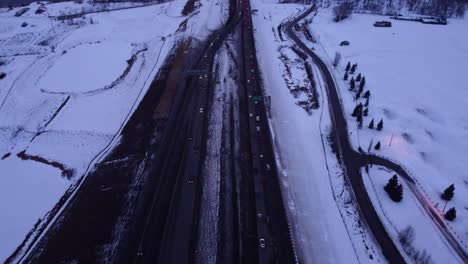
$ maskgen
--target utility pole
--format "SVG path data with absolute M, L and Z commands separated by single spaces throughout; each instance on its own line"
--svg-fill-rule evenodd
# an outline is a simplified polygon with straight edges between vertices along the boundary
M 393 136 L 393 132 L 391 138 L 391 139 L 389 143 L 389 147 L 391 147 L 392 142 L 394 134 Z

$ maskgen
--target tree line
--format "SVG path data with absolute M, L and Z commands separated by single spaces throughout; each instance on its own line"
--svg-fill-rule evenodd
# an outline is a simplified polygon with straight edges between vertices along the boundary
M 442 17 L 463 17 L 465 11 L 468 7 L 468 0 L 340 0 L 317 0 L 316 3 L 321 7 L 333 7 L 335 18 L 338 21 L 345 18 L 354 12 L 359 13 L 369 13 L 387 15 L 396 15 L 405 10 L 417 14 Z M 310 4 L 312 0 L 279 0 L 283 3 L 297 3 Z

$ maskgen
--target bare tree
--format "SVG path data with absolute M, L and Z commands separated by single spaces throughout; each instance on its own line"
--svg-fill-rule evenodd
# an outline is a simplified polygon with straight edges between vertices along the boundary
M 468 0 L 455 0 L 455 9 L 454 11 L 456 16 L 459 17 L 463 17 L 465 13 L 466 8 L 468 4 Z
M 351 1 L 347 0 L 342 2 L 333 8 L 334 17 L 334 21 L 337 22 L 338 22 L 350 16 L 354 8 L 354 3 Z
M 416 3 L 417 5 L 418 0 L 406 0 L 408 5 L 408 9 L 409 11 L 413 11 L 415 7 Z

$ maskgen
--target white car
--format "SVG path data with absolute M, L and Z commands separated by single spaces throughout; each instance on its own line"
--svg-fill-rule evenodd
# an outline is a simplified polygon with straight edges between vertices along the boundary
M 260 238 L 259 240 L 259 244 L 261 248 L 265 248 L 266 246 L 265 239 L 264 238 Z

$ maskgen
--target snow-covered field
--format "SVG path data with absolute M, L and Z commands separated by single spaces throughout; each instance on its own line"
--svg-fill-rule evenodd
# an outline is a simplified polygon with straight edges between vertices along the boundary
M 117 143 L 119 131 L 144 95 L 155 75 L 174 45 L 183 38 L 192 37 L 201 40 L 222 24 L 227 6 L 224 1 L 204 0 L 199 2 L 197 11 L 185 17 L 181 15 L 186 0 L 176 0 L 171 2 L 139 8 L 93 14 L 64 23 L 48 19 L 46 14 L 33 14 L 39 5 L 35 3 L 30 5 L 31 9 L 21 17 L 12 16 L 19 8 L 9 11 L 0 8 L 0 62 L 0 71 L 8 74 L 0 83 L 0 165 L 1 174 L 0 195 L 0 210 L 2 214 L 0 229 L 0 261 L 5 260 L 22 242 L 39 219 L 43 219 L 70 186 L 74 186 L 91 169 L 93 164 Z M 46 4 L 49 14 L 78 13 L 91 6 L 86 2 L 82 5 L 72 2 Z M 186 27 L 178 28 L 185 19 L 189 19 Z M 21 27 L 22 22 L 27 22 L 27 26 Z
M 435 207 L 441 211 L 445 203 L 440 197 L 443 190 L 451 184 L 455 184 L 455 197 L 447 206 L 457 208 L 457 218 L 448 224 L 457 238 L 468 252 L 468 175 L 466 168 L 468 157 L 465 153 L 468 146 L 468 120 L 467 116 L 468 94 L 466 76 L 468 65 L 468 19 L 450 19 L 448 26 L 428 25 L 418 23 L 392 20 L 392 28 L 377 28 L 372 26 L 375 21 L 387 19 L 381 16 L 352 14 L 352 17 L 339 23 L 332 22 L 331 11 L 321 8 L 309 27 L 319 41 L 319 45 L 311 44 L 330 64 L 336 51 L 340 52 L 343 58 L 341 64 L 333 71 L 337 83 L 341 91 L 341 98 L 347 114 L 350 136 L 355 147 L 361 146 L 366 152 L 372 141 L 372 147 L 380 141 L 383 149 L 377 151 L 371 148 L 371 152 L 386 157 L 403 165 L 414 178 Z M 358 64 L 356 74 L 348 76 L 356 78 L 358 73 L 362 73 L 366 78 L 365 91 L 370 89 L 369 116 L 364 118 L 363 128 L 358 130 L 356 120 L 350 115 L 356 104 L 354 97 L 355 93 L 348 90 L 349 84 L 343 80 L 345 64 L 349 61 Z M 445 254 L 437 247 L 437 243 L 425 245 L 435 260 Z M 372 118 L 376 123 L 382 118 L 385 126 L 381 132 L 367 128 Z M 424 222 L 426 217 L 414 213 L 406 207 L 400 211 Z M 350 46 L 339 46 L 342 40 L 350 40 Z M 416 231 L 416 237 L 425 235 Z M 429 232 L 438 232 L 433 228 Z M 360 99 L 363 104 L 366 100 Z
M 350 196 L 349 189 L 344 183 L 341 169 L 327 142 L 327 138 L 330 128 L 330 120 L 323 81 L 316 68 L 312 66 L 312 70 L 318 93 L 319 108 L 308 112 L 300 106 L 301 101 L 310 99 L 312 85 L 307 79 L 304 63 L 290 48 L 292 44 L 282 32 L 285 41 L 281 42 L 277 27 L 287 17 L 296 15 L 304 6 L 296 4 L 277 4 L 277 1 L 266 1 L 252 1 L 252 9 L 258 9 L 258 14 L 253 16 L 257 53 L 266 96 L 271 96 L 271 117 L 270 124 L 274 135 L 275 149 L 278 153 L 277 159 L 283 192 L 286 198 L 296 246 L 301 263 L 381 263 L 385 261 L 368 230 L 362 226 Z
M 395 240 L 399 240 L 399 234 L 404 233 L 405 229 L 409 227 L 413 230 L 412 240 L 403 250 L 407 252 L 408 259 L 416 264 L 418 260 L 426 259 L 431 261 L 429 263 L 457 263 L 460 261 L 446 244 L 446 240 L 436 232 L 431 231 L 436 229 L 433 222 L 418 203 L 416 198 L 409 190 L 408 184 L 400 179 L 399 182 L 403 185 L 404 197 L 402 201 L 398 203 L 393 202 L 385 191 L 384 188 L 388 181 L 395 173 L 378 166 L 374 166 L 370 168 L 368 173 L 362 170 L 363 177 L 366 188 L 380 218 L 385 224 L 389 233 Z

